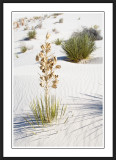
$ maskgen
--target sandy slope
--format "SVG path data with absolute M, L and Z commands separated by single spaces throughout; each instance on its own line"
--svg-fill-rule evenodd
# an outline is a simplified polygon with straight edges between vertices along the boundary
M 51 17 L 43 21 L 43 26 L 41 30 L 37 29 L 37 39 L 29 41 L 22 40 L 25 38 L 28 31 L 24 31 L 22 27 L 13 31 L 14 36 L 13 41 L 13 83 L 12 87 L 13 99 L 12 107 L 13 111 L 13 147 L 103 147 L 103 92 L 104 87 L 103 78 L 103 41 L 96 41 L 97 50 L 93 53 L 91 55 L 89 59 L 79 64 L 71 63 L 64 60 L 66 56 L 61 47 L 54 44 L 52 44 L 52 53 L 55 53 L 58 59 L 58 64 L 60 64 L 62 68 L 58 71 L 59 77 L 59 82 L 60 82 L 56 91 L 51 90 L 51 94 L 56 94 L 60 101 L 61 106 L 66 103 L 67 107 L 65 116 L 56 124 L 49 125 L 46 127 L 39 126 L 41 127 L 35 126 L 36 129 L 32 129 L 30 125 L 26 123 L 23 117 L 28 112 L 30 113 L 29 106 L 30 102 L 37 96 L 39 98 L 41 93 L 43 95 L 43 89 L 39 85 L 39 78 L 38 73 L 40 73 L 38 66 L 40 66 L 36 63 L 35 58 L 40 49 L 40 45 L 44 42 L 44 37 L 47 31 L 51 32 L 51 36 L 50 41 L 53 42 L 57 37 L 60 38 L 67 39 L 74 31 L 78 29 L 82 29 L 82 26 L 86 26 L 90 27 L 95 24 L 99 25 L 103 34 L 103 28 L 102 19 L 100 14 L 65 14 L 59 16 L 55 19 Z M 20 52 L 20 45 L 24 43 L 29 46 L 33 44 L 33 48 L 25 53 L 24 54 Z M 61 24 L 57 23 L 53 24 L 63 17 L 65 21 Z M 58 34 L 52 33 L 52 28 L 56 28 L 60 32 Z M 18 53 L 19 58 L 15 57 L 14 53 Z M 33 22 L 33 26 L 37 24 L 37 21 Z M 32 24 L 30 22 L 30 27 Z M 80 17 L 80 20 L 77 19 Z

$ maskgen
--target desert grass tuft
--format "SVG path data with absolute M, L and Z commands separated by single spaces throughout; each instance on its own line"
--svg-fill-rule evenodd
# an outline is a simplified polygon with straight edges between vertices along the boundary
M 40 19 L 39 18 L 39 16 L 34 16 L 33 18 L 36 20 Z
M 25 53 L 27 51 L 27 47 L 25 46 L 21 46 L 20 50 L 21 50 L 22 53 Z
M 49 16 L 53 16 L 55 18 L 58 16 L 64 14 L 62 13 L 54 13 L 51 15 Z
M 29 31 L 28 34 L 29 39 L 33 39 L 36 38 L 36 34 L 37 34 L 35 30 L 31 31 Z
M 61 40 L 58 38 L 53 42 L 57 45 L 61 45 L 63 40 Z
M 59 18 L 59 23 L 63 23 L 63 18 L 61 18 L 60 20 Z
M 30 108 L 34 117 L 35 121 L 34 123 L 34 119 L 33 121 L 31 117 L 28 113 L 28 119 L 24 117 L 25 120 L 34 128 L 36 128 L 33 126 L 37 124 L 38 126 L 43 125 L 43 126 L 48 123 L 51 123 L 53 121 L 57 121 L 57 120 L 62 118 L 64 115 L 66 111 L 66 107 L 68 107 L 63 105 L 61 111 L 60 109 L 60 105 L 59 100 L 56 100 L 56 97 L 52 96 L 50 96 L 48 97 L 49 113 L 46 109 L 46 97 L 42 98 L 41 96 L 40 101 L 39 101 L 37 97 L 35 101 L 33 98 L 33 102 L 30 104 Z

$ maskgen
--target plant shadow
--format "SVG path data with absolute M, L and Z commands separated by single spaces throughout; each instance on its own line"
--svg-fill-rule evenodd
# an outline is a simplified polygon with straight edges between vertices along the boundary
M 44 128 L 44 127 L 41 122 L 42 121 L 38 121 L 39 125 L 37 123 L 33 114 L 31 114 L 25 115 L 27 114 L 22 115 L 18 114 L 20 115 L 14 115 L 13 120 L 13 129 L 14 135 L 19 134 L 17 135 L 22 135 L 21 138 L 25 138 L 26 137 L 35 135 L 32 133 L 36 132 L 36 128 L 37 130 L 43 128 Z M 28 134 L 27 136 L 26 131 L 30 132 L 30 134 Z
M 61 57 L 57 57 L 57 60 L 65 61 L 69 62 L 69 60 L 67 56 L 59 56 Z
M 17 52 L 17 54 L 22 54 L 22 52 Z
M 59 56 L 58 58 L 57 56 L 57 60 L 69 62 L 73 63 L 82 64 L 103 64 L 103 57 L 97 57 L 90 59 L 86 60 L 85 58 L 85 63 L 84 63 L 80 61 L 79 62 L 79 63 L 72 61 L 66 56 Z M 83 60 L 82 59 L 82 61 L 83 61 Z
M 95 142 L 96 144 L 97 142 L 97 138 L 100 136 L 102 136 L 102 133 L 100 133 L 103 127 L 103 99 L 102 95 L 97 95 L 99 94 L 94 95 L 90 94 L 86 94 L 80 93 L 80 97 L 73 96 L 69 96 L 69 101 L 65 102 L 68 107 L 68 115 L 70 111 L 71 112 L 76 113 L 72 116 L 69 116 L 68 119 L 67 124 L 65 124 L 61 122 L 58 125 L 59 128 L 62 128 L 62 132 L 65 133 L 63 132 L 67 133 L 64 138 L 65 138 L 71 135 L 72 136 L 76 134 L 78 136 L 79 140 L 79 142 L 82 141 L 83 143 L 89 138 L 94 138 L 91 140 Z M 13 121 L 13 134 L 16 135 L 16 139 L 14 140 L 24 139 L 28 137 L 34 136 L 34 132 L 41 135 L 37 136 L 36 139 L 32 139 L 34 140 L 32 141 L 37 140 L 44 138 L 44 139 L 49 138 L 52 134 L 56 134 L 57 135 L 56 131 L 48 125 L 47 127 L 42 125 L 39 121 L 40 125 L 37 125 L 35 118 L 32 113 L 28 115 L 24 115 L 20 116 L 21 115 L 15 115 Z M 33 123 L 33 126 L 28 123 L 24 118 L 24 117 L 32 123 Z M 55 125 L 57 124 L 53 124 L 52 126 Z M 73 100 L 73 103 L 69 103 L 72 102 Z M 76 127 L 71 127 L 74 126 Z M 29 117 L 30 115 L 30 119 Z
M 27 38 L 24 38 L 18 41 L 29 41 L 30 40 L 29 37 L 25 37 Z
M 81 107 L 78 109 L 82 110 L 86 110 L 90 111 L 89 114 L 91 111 L 91 114 L 98 115 L 102 115 L 103 113 L 103 99 L 101 95 L 95 95 L 97 96 L 87 94 L 83 94 L 79 93 L 84 96 L 84 98 L 80 97 L 76 97 L 70 96 L 70 98 L 72 98 L 75 106 L 76 104 L 78 108 L 79 105 Z

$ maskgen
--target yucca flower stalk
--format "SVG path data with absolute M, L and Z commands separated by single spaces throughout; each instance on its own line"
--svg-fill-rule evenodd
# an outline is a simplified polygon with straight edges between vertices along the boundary
M 41 79 L 40 86 L 44 88 L 45 92 L 45 99 L 46 111 L 47 121 L 50 122 L 49 113 L 49 107 L 48 102 L 49 92 L 50 88 L 52 88 L 56 89 L 59 81 L 58 79 L 58 75 L 55 74 L 55 70 L 58 69 L 62 68 L 61 67 L 60 65 L 55 65 L 57 64 L 57 60 L 56 56 L 53 56 L 53 54 L 50 54 L 51 50 L 51 45 L 48 41 L 48 40 L 50 36 L 49 32 L 48 34 L 47 32 L 46 37 L 45 44 L 41 45 L 41 49 L 40 53 L 36 55 L 36 61 L 38 61 L 40 65 L 40 70 L 42 71 L 43 75 L 40 76 L 40 81 Z

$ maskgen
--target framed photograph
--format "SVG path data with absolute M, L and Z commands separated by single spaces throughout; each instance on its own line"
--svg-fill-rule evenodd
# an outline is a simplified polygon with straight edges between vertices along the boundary
M 4 157 L 78 157 L 113 157 L 113 136 L 112 119 L 113 115 L 112 94 L 112 68 L 113 50 L 112 46 L 113 30 L 113 3 L 56 3 L 4 3 L 4 88 L 4 104 L 3 117 L 4 122 L 3 141 L 4 145 L 3 152 Z

